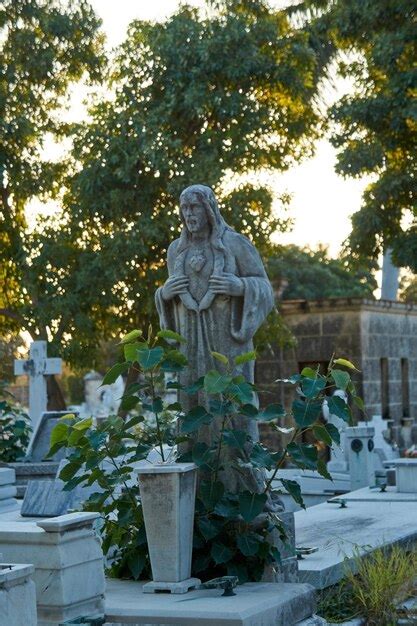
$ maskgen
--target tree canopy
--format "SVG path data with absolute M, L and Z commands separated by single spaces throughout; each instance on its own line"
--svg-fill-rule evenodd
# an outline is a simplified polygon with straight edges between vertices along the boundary
M 89 121 L 72 127 L 73 148 L 71 152 L 62 214 L 54 221 L 46 220 L 31 237 L 30 272 L 41 298 L 18 309 L 26 324 L 46 326 L 62 357 L 79 366 L 91 365 L 101 338 L 118 336 L 122 328 L 146 327 L 156 316 L 153 297 L 156 287 L 166 278 L 165 257 L 168 244 L 178 234 L 180 226 L 177 210 L 179 192 L 190 183 L 201 182 L 214 187 L 227 222 L 251 238 L 263 253 L 268 249 L 271 232 L 288 227 L 284 211 L 277 217 L 272 211 L 272 193 L 268 188 L 251 184 L 242 177 L 267 167 L 282 170 L 313 152 L 314 140 L 320 132 L 320 118 L 315 106 L 319 78 L 318 59 L 306 33 L 293 27 L 284 11 L 271 11 L 265 2 L 244 1 L 212 4 L 208 18 L 185 6 L 164 23 L 134 21 L 109 71 L 109 97 L 97 99 L 89 109 Z
M 406 266 L 417 272 L 417 188 L 416 184 L 417 162 L 417 66 L 417 6 L 415 0 L 308 0 L 299 6 L 315 9 L 316 18 L 308 25 L 319 37 L 330 38 L 338 55 L 339 72 L 354 81 L 353 93 L 343 97 L 330 111 L 333 122 L 332 141 L 339 152 L 337 171 L 346 176 L 373 175 L 373 180 L 364 193 L 361 209 L 352 216 L 353 227 L 349 242 L 350 251 L 357 256 L 377 257 L 384 247 L 393 247 L 393 259 L 400 266 Z
M 357 297 L 372 298 L 377 285 L 372 269 L 369 265 L 365 267 L 360 265 L 354 266 L 345 258 L 330 258 L 327 249 L 323 247 L 316 250 L 301 248 L 295 245 L 277 246 L 268 260 L 268 269 L 270 277 L 276 285 L 282 299 L 317 299 L 333 297 Z
M 97 79 L 100 73 L 102 37 L 99 33 L 99 21 L 86 0 L 71 0 L 65 7 L 57 0 L 3 0 L 0 9 L 0 284 L 0 329 L 3 335 L 8 331 L 27 329 L 35 336 L 47 338 L 47 327 L 50 322 L 46 313 L 40 314 L 45 305 L 43 286 L 33 265 L 33 255 L 37 253 L 36 241 L 29 233 L 25 216 L 25 209 L 33 198 L 47 199 L 59 194 L 65 164 L 44 158 L 43 149 L 48 137 L 61 137 L 67 129 L 58 116 L 68 95 L 69 86 L 86 74 Z

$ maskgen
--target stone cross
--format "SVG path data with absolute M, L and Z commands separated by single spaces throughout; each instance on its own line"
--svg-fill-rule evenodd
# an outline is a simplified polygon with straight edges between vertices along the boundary
M 41 416 L 47 409 L 47 383 L 46 376 L 61 373 L 62 358 L 47 358 L 47 341 L 34 341 L 30 347 L 29 360 L 15 360 L 14 367 L 14 371 L 15 375 L 25 375 L 29 376 L 29 412 L 32 428 L 35 428 Z

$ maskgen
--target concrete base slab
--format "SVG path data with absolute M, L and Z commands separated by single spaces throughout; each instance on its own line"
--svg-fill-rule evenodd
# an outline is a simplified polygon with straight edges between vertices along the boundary
M 317 547 L 318 551 L 299 560 L 299 580 L 310 584 L 319 589 L 323 589 L 340 581 L 347 569 L 356 570 L 355 554 L 363 555 L 371 552 L 379 547 L 397 544 L 411 546 L 417 542 L 417 502 L 411 501 L 404 502 L 388 501 L 347 501 L 347 508 L 341 508 L 335 503 L 326 503 L 295 513 L 295 523 L 297 544 L 306 547 Z
M 182 594 L 186 593 L 192 589 L 196 588 L 201 584 L 201 580 L 197 578 L 189 578 L 179 582 L 160 582 L 152 581 L 143 585 L 142 589 L 143 593 L 148 593 L 169 592 L 175 594 Z
M 106 625 L 140 625 L 147 624 L 172 626 L 292 626 L 312 616 L 315 610 L 315 590 L 307 584 L 248 583 L 236 588 L 236 596 L 222 597 L 223 590 L 200 590 L 190 591 L 187 595 L 163 594 L 142 594 L 143 583 L 138 582 L 109 579 L 107 583 L 105 602 Z

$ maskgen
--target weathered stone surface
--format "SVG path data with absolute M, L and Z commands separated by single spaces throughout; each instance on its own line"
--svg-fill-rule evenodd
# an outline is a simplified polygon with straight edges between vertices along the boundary
M 33 565 L 0 563 L 0 626 L 37 626 L 36 598 L 35 585 L 32 579 L 34 571 Z
M 352 501 L 363 502 L 377 502 L 381 503 L 390 502 L 417 502 L 417 493 L 402 493 L 398 492 L 397 487 L 394 485 L 385 487 L 383 492 L 380 488 L 373 488 L 367 487 L 344 494 L 341 497 L 344 501 L 348 503 Z
M 347 428 L 345 432 L 346 440 L 346 446 L 348 451 L 349 465 L 349 469 L 351 480 L 351 490 L 359 489 L 366 486 L 373 486 L 375 482 L 374 455 L 374 448 L 373 437 L 376 430 L 370 426 L 357 426 Z
M 76 513 L 36 523 L 29 522 L 22 524 L 0 522 L 0 552 L 5 560 L 16 563 L 28 560 L 35 566 L 34 579 L 36 590 L 39 623 L 59 623 L 79 616 L 103 612 L 104 576 L 103 556 L 99 541 L 92 528 L 92 524 L 99 515 L 92 513 Z
M 47 412 L 43 412 L 34 432 L 27 451 L 26 460 L 30 462 L 43 462 L 46 458 L 50 448 L 50 439 L 52 430 L 60 421 L 62 417 L 69 413 L 67 411 L 49 411 Z M 53 455 L 49 460 L 52 461 L 59 461 L 65 458 L 66 450 L 62 449 Z
M 190 385 L 210 370 L 225 368 L 212 355 L 213 350 L 227 355 L 230 359 L 253 349 L 253 336 L 272 308 L 274 302 L 273 291 L 259 255 L 251 242 L 228 226 L 221 214 L 213 190 L 205 185 L 192 185 L 183 191 L 180 197 L 180 211 L 183 227 L 180 237 L 170 244 L 167 255 L 168 279 L 157 291 L 155 298 L 161 326 L 178 332 L 188 341 L 179 347 L 187 356 L 188 366 L 180 375 L 181 384 Z M 235 493 L 243 490 L 262 491 L 263 484 L 262 477 L 251 469 L 237 471 L 228 462 L 226 471 L 222 473 L 222 481 L 228 490 Z M 198 440 L 210 445 L 218 439 L 221 426 L 221 418 L 199 429 Z M 235 416 L 231 428 L 247 431 L 254 441 L 258 439 L 257 423 L 243 416 Z M 236 372 L 243 374 L 248 381 L 254 381 L 254 362 L 250 361 L 236 368 Z M 198 403 L 198 399 L 182 392 L 180 400 L 186 410 Z M 221 453 L 230 457 L 245 459 L 244 453 L 236 448 Z M 194 441 L 183 445 L 188 449 L 192 447 Z
M 176 583 L 191 578 L 191 563 L 193 539 L 193 526 L 197 471 L 197 466 L 192 463 L 178 463 L 170 465 L 159 465 L 142 467 L 138 470 L 140 494 L 142 502 L 146 532 L 151 562 L 153 581 L 160 583 Z
M 15 472 L 12 468 L 4 467 L 0 467 L 0 486 L 14 484 L 16 479 Z
M 23 501 L 20 514 L 24 517 L 52 517 L 66 514 L 72 508 L 72 503 L 74 500 L 74 492 L 65 492 L 62 490 L 64 483 L 61 481 L 29 481 Z
M 47 342 L 42 340 L 31 342 L 29 360 L 15 360 L 14 365 L 14 373 L 17 375 L 27 375 L 29 378 L 29 413 L 33 429 L 36 428 L 43 412 L 47 411 L 47 386 L 46 379 L 47 375 L 58 374 L 61 372 L 62 360 L 58 358 L 47 358 Z
M 54 480 L 57 474 L 59 462 L 40 462 L 36 463 L 24 462 L 8 463 L 8 466 L 14 470 L 16 474 L 17 497 L 23 499 L 29 480 L 43 480 L 47 479 Z
M 248 583 L 236 588 L 236 597 L 222 597 L 222 592 L 215 590 L 198 590 L 189 592 L 184 602 L 184 596 L 169 595 L 140 594 L 141 583 L 110 579 L 107 583 L 106 598 L 106 609 L 107 625 L 136 624 L 157 624 L 167 626 L 253 626 L 292 626 L 313 615 L 315 608 L 314 591 L 310 585 L 296 584 Z
M 338 503 L 324 503 L 295 513 L 295 525 L 297 544 L 304 547 L 317 547 L 318 551 L 305 557 L 299 561 L 299 581 L 307 582 L 319 589 L 325 588 L 339 582 L 348 568 L 355 570 L 356 566 L 355 553 L 365 554 L 379 547 L 401 543 L 410 549 L 417 541 L 417 502 L 411 500 L 407 502 L 376 501 L 372 498 L 368 501 L 348 501 L 347 508 L 341 508 Z
M 280 304 L 285 320 L 297 339 L 297 345 L 288 349 L 276 349 L 274 360 L 269 354 L 266 360 L 275 362 L 279 370 L 269 374 L 268 367 L 263 368 L 263 359 L 258 363 L 256 381 L 261 390 L 273 388 L 273 381 L 296 373 L 303 364 L 321 362 L 325 367 L 334 352 L 353 361 L 364 374 L 355 374 L 356 385 L 365 402 L 368 414 L 381 414 L 381 359 L 388 359 L 388 390 L 389 400 L 388 414 L 398 425 L 406 410 L 413 417 L 417 419 L 417 306 L 398 302 L 374 301 L 355 298 L 339 298 L 316 301 L 285 301 Z M 408 372 L 409 402 L 406 406 L 401 370 L 401 360 L 408 360 Z M 362 419 L 360 412 L 355 409 L 355 418 Z M 279 401 L 279 392 L 276 388 L 274 400 Z M 290 398 L 286 397 L 284 406 L 289 406 Z M 277 436 L 277 448 L 280 443 Z
M 417 494 L 417 458 L 405 458 L 393 460 L 391 464 L 396 468 L 396 487 L 398 493 L 404 493 Z
M 0 467 L 0 513 L 8 512 L 19 509 L 19 504 L 15 498 L 17 494 L 17 489 L 15 483 L 15 473 L 13 469 L 5 467 Z

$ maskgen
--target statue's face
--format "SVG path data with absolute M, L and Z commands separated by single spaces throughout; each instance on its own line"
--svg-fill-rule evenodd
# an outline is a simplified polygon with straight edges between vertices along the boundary
M 183 197 L 180 204 L 180 209 L 187 228 L 192 233 L 196 233 L 204 231 L 208 226 L 209 223 L 205 207 L 204 207 L 196 194 L 191 193 Z

